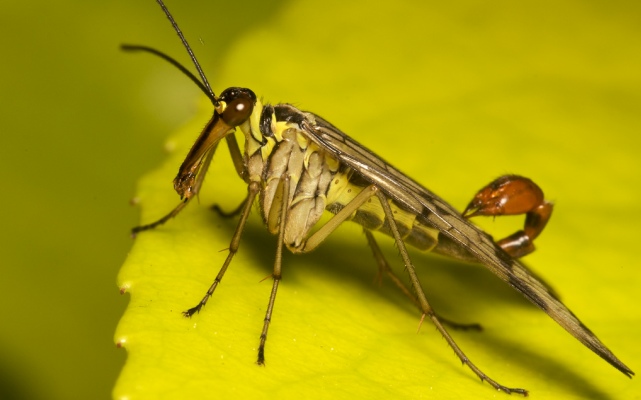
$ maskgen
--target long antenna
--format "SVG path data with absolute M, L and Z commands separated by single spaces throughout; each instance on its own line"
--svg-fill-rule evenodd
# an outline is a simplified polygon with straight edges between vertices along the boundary
M 212 102 L 216 106 L 218 106 L 218 100 L 209 83 L 195 55 L 175 20 L 165 5 L 162 0 L 157 0 L 157 2 L 160 6 L 171 23 L 187 51 L 191 59 L 195 66 L 198 73 L 201 78 L 203 83 L 207 90 L 211 95 Z
M 204 85 L 199 79 L 199 78 L 173 58 L 166 54 L 160 51 L 150 47 L 142 45 L 121 44 L 121 49 L 124 51 L 129 51 L 134 52 L 136 51 L 147 52 L 157 56 L 165 60 L 174 66 L 178 69 L 197 85 L 201 90 L 213 103 L 217 103 L 217 99 L 212 94 Z

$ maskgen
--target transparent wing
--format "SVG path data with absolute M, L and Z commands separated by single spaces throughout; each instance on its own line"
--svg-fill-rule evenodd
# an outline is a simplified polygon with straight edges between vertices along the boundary
M 421 222 L 436 228 L 445 236 L 471 253 L 478 261 L 544 311 L 554 320 L 587 347 L 630 378 L 634 373 L 613 354 L 569 309 L 550 292 L 546 286 L 529 272 L 526 267 L 517 260 L 512 258 L 493 242 L 490 236 L 462 217 L 458 211 L 439 197 L 398 170 L 320 117 L 310 113 L 300 111 L 288 105 L 290 112 L 299 114 L 291 121 L 298 123 L 300 129 L 307 133 L 311 140 L 361 175 L 364 179 L 374 184 L 388 196 L 393 199 L 401 206 L 416 213 Z

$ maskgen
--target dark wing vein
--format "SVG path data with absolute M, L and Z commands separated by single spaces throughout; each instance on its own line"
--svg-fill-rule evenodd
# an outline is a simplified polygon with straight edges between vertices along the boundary
M 436 228 L 444 235 L 466 249 L 478 259 L 478 261 L 544 311 L 554 320 L 587 347 L 626 375 L 631 377 L 634 373 L 611 352 L 584 324 L 535 277 L 530 274 L 525 266 L 498 247 L 489 236 L 467 220 L 463 218 L 457 210 L 433 193 L 402 173 L 323 119 L 313 114 L 300 112 L 305 116 L 300 121 L 299 127 L 310 136 L 311 140 L 374 184 L 388 196 L 406 208 L 416 213 L 423 222 Z

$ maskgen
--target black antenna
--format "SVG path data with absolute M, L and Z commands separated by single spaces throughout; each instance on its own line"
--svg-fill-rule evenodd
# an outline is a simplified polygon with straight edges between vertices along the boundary
M 215 106 L 218 106 L 218 100 L 210 86 L 208 81 L 195 55 L 183 34 L 178 25 L 169 11 L 165 5 L 162 0 L 157 0 L 157 2 L 160 6 L 171 23 L 183 44 L 196 68 L 204 86 L 207 90 L 207 92 L 212 96 L 209 96 Z M 179 69 L 184 71 L 184 67 Z M 160 55 L 156 52 L 152 52 L 155 54 Z M 172 62 L 175 66 L 177 63 Z M 162 56 L 161 57 L 168 59 Z
M 180 70 L 184 74 L 192 80 L 211 101 L 215 104 L 217 103 L 217 99 L 213 95 L 198 78 L 190 71 L 176 60 L 170 56 L 160 51 L 150 47 L 142 45 L 122 44 L 120 48 L 124 51 L 141 51 L 150 53 L 159 57 L 165 60 Z

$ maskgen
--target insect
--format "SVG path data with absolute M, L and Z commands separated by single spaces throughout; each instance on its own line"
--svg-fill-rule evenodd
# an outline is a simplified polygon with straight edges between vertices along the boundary
M 188 318 L 199 312 L 213 294 L 238 250 L 245 225 L 253 204 L 258 203 L 262 219 L 269 231 L 278 237 L 272 277 L 273 282 L 259 343 L 257 363 L 264 364 L 266 342 L 282 271 L 282 254 L 285 247 L 293 253 L 305 253 L 313 250 L 341 224 L 350 220 L 362 225 L 377 262 L 383 269 L 387 264 L 371 232 L 378 231 L 393 237 L 409 276 L 411 291 L 396 278 L 396 282 L 417 305 L 422 315 L 433 323 L 459 358 L 481 379 L 499 391 L 528 395 L 525 389 L 507 387 L 490 378 L 465 355 L 448 332 L 445 326 L 466 327 L 443 319 L 430 306 L 406 247 L 410 245 L 424 251 L 434 251 L 460 260 L 479 262 L 540 308 L 578 340 L 624 374 L 631 377 L 634 373 L 623 363 L 559 301 L 554 293 L 518 260 L 534 250 L 533 240 L 541 233 L 551 215 L 552 204 L 545 201 L 541 189 L 529 179 L 514 175 L 499 178 L 480 190 L 462 214 L 439 197 L 402 173 L 319 116 L 287 104 L 263 104 L 250 89 L 235 87 L 226 89 L 218 97 L 214 94 L 190 46 L 162 0 L 157 0 L 185 47 L 198 73 L 198 78 L 166 54 L 145 46 L 123 45 L 124 50 L 149 52 L 166 60 L 181 70 L 208 96 L 214 107 L 213 115 L 188 153 L 173 182 L 182 202 L 158 221 L 132 229 L 135 234 L 158 227 L 177 215 L 200 191 L 204 177 L 220 142 L 225 138 L 237 175 L 247 183 L 247 196 L 238 209 L 229 215 L 239 215 L 239 221 L 231 240 L 227 257 L 209 289 L 198 304 L 183 313 Z M 526 214 L 524 229 L 497 242 L 468 219 L 480 215 L 499 216 L 508 214 Z M 242 152 L 235 135 L 237 130 L 245 137 Z M 326 211 L 334 215 L 322 225 L 319 220 Z

